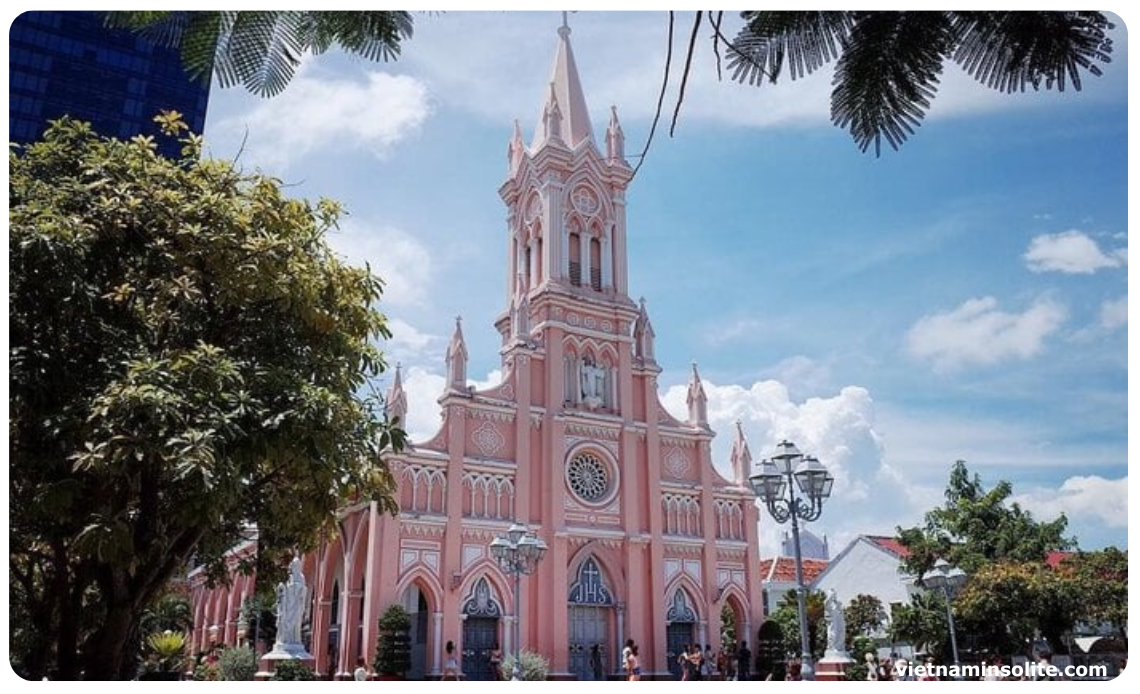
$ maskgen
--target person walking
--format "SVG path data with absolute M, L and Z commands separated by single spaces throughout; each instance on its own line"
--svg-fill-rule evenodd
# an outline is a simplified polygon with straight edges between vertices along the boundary
M 367 681 L 368 677 L 368 673 L 366 668 L 365 659 L 362 657 L 357 657 L 357 665 L 353 673 L 353 677 L 354 681 Z
M 629 659 L 632 654 L 632 650 L 635 645 L 633 638 L 628 638 L 625 643 L 622 653 L 622 668 L 624 676 L 628 680 L 631 674 L 629 664 Z
M 494 643 L 489 657 L 489 661 L 493 677 L 497 681 L 503 681 L 502 660 L 503 658 L 501 650 L 498 643 Z
M 604 679 L 603 668 L 600 644 L 595 643 L 591 646 L 589 660 L 589 664 L 595 681 L 600 681 Z
M 639 647 L 635 644 L 631 647 L 631 651 L 629 661 L 629 672 L 628 681 L 641 681 L 641 669 L 639 655 Z
M 442 679 L 444 681 L 460 681 L 460 667 L 455 652 L 455 646 L 453 642 L 449 640 L 446 645 L 445 650 L 446 655 Z
M 737 680 L 751 680 L 751 666 L 752 654 L 746 641 L 742 641 L 737 652 Z

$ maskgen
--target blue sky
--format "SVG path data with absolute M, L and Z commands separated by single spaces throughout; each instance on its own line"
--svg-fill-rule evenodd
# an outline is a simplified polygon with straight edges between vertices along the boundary
M 662 124 L 628 195 L 630 294 L 646 298 L 657 335 L 663 402 L 681 415 L 690 361 L 698 361 L 710 399 L 715 459 L 726 470 L 733 421 L 741 419 L 757 460 L 785 435 L 819 457 L 838 476 L 834 497 L 812 530 L 831 536 L 834 552 L 857 533 L 891 533 L 940 501 L 952 461 L 963 458 L 988 484 L 1008 478 L 1020 502 L 1044 519 L 1064 511 L 1084 548 L 1127 543 L 1127 44 L 1119 23 L 1113 61 L 1102 78 L 1086 78 L 1084 91 L 1006 96 L 987 91 L 950 64 L 926 122 L 900 151 L 866 155 L 828 121 L 829 69 L 805 80 L 758 88 L 717 81 L 710 43 L 702 39 L 674 138 L 667 133 L 680 70 L 673 77 Z M 332 243 L 354 262 L 368 261 L 389 284 L 384 304 L 395 334 L 386 350 L 406 368 L 410 429 L 417 440 L 435 432 L 446 342 L 456 314 L 463 315 L 472 377 L 482 384 L 497 381 L 498 338 L 491 321 L 505 307 L 505 209 L 495 192 L 506 174 L 506 147 L 515 117 L 529 142 L 545 94 L 560 18 L 557 13 L 453 13 L 416 16 L 415 35 L 396 64 L 373 64 L 334 53 L 308 60 L 283 96 L 264 101 L 233 88 L 212 93 L 206 134 L 211 153 L 281 177 L 297 196 L 337 198 L 350 213 Z M 573 47 L 597 134 L 616 103 L 632 156 L 644 147 L 664 65 L 667 15 L 581 12 L 571 16 Z M 693 15 L 679 12 L 674 54 L 683 50 Z M 766 516 L 761 530 L 766 555 L 781 531 Z

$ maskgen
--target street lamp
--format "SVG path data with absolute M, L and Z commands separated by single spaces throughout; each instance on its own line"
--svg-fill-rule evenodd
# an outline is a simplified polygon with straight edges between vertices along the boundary
M 965 583 L 968 574 L 956 567 L 952 567 L 946 560 L 939 558 L 933 568 L 922 576 L 923 584 L 934 589 L 940 589 L 944 594 L 956 675 L 955 679 L 961 680 L 960 663 L 956 637 L 956 630 L 951 608 L 951 592 L 955 591 Z
M 791 519 L 797 587 L 798 616 L 801 638 L 801 679 L 806 680 L 814 679 L 814 670 L 812 666 L 806 606 L 806 589 L 803 577 L 803 564 L 799 531 L 799 521 L 810 522 L 819 518 L 823 503 L 830 495 L 834 479 L 824 466 L 815 457 L 803 455 L 792 442 L 784 440 L 777 447 L 777 453 L 769 460 L 761 460 L 760 471 L 748 478 L 754 492 L 765 505 L 770 515 L 781 525 Z M 802 496 L 797 498 L 796 487 L 800 490 Z
M 520 618 L 521 604 L 520 595 L 522 575 L 532 575 L 547 549 L 547 544 L 524 524 L 515 521 L 504 535 L 496 536 L 490 543 L 489 548 L 492 556 L 506 573 L 514 576 L 515 586 L 514 590 L 515 616 L 513 624 L 513 639 L 515 647 L 515 656 L 512 671 L 512 682 L 521 680 L 520 663 L 521 659 Z

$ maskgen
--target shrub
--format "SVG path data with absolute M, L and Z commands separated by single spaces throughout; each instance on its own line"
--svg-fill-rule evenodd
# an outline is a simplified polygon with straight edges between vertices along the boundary
M 219 659 L 219 665 L 223 681 L 252 681 L 258 670 L 257 655 L 249 648 L 241 647 L 239 648 L 230 648 L 223 651 Z
M 410 640 L 411 618 L 401 605 L 391 605 L 380 618 L 378 623 L 379 631 L 377 648 L 374 661 L 374 669 L 379 674 L 393 676 L 403 676 L 411 668 L 411 653 Z
M 316 675 L 312 668 L 298 660 L 282 660 L 277 662 L 272 679 L 278 681 L 317 681 Z
M 523 681 L 546 681 L 550 662 L 543 655 L 530 651 L 522 651 L 520 655 L 521 670 L 520 676 Z M 511 679 L 514 667 L 514 655 L 510 654 L 503 658 L 502 669 L 504 679 Z
M 151 653 L 156 670 L 163 672 L 179 672 L 184 662 L 185 636 L 181 632 L 165 631 L 160 633 L 152 633 L 147 640 L 147 644 Z

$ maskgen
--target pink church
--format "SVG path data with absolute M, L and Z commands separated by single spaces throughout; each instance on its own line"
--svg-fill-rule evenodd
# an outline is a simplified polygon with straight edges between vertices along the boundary
M 381 515 L 368 503 L 343 509 L 340 538 L 303 558 L 303 572 L 312 594 L 304 629 L 319 672 L 348 676 L 359 655 L 371 663 L 377 640 L 377 620 L 387 606 L 400 603 L 413 615 L 413 678 L 439 677 L 445 660 L 444 643 L 454 641 L 467 679 L 489 679 L 491 649 L 514 653 L 513 626 L 519 621 L 522 647 L 547 656 L 552 678 L 594 679 L 590 648 L 599 644 L 605 675 L 618 672 L 624 640 L 637 640 L 645 678 L 671 678 L 680 645 L 695 641 L 719 648 L 722 609 L 730 609 L 739 639 L 753 641 L 763 616 L 756 508 L 747 480 L 752 461 L 739 427 L 731 456 L 731 479 L 724 479 L 712 465 L 705 393 L 695 365 L 688 389 L 688 418 L 682 422 L 666 413 L 658 397 L 654 334 L 644 303 L 632 302 L 627 289 L 626 188 L 632 176 L 616 111 L 612 111 L 601 148 L 595 139 L 569 40 L 570 29 L 562 26 L 541 119 L 528 147 L 517 125 L 508 147 L 508 175 L 498 192 L 507 207 L 505 310 L 494 323 L 502 338 L 502 384 L 482 392 L 468 386 L 466 345 L 458 320 L 446 356 L 447 381 L 439 433 L 391 458 L 402 510 L 397 517 Z M 253 577 L 237 577 L 230 588 L 208 589 L 197 574 L 191 576 L 195 620 L 193 650 L 240 640 L 239 606 L 253 593 Z M 534 575 L 522 578 L 520 595 L 489 553 L 488 544 L 517 520 L 525 523 L 550 546 Z M 398 368 L 388 401 L 390 415 L 405 417 L 407 402 Z

